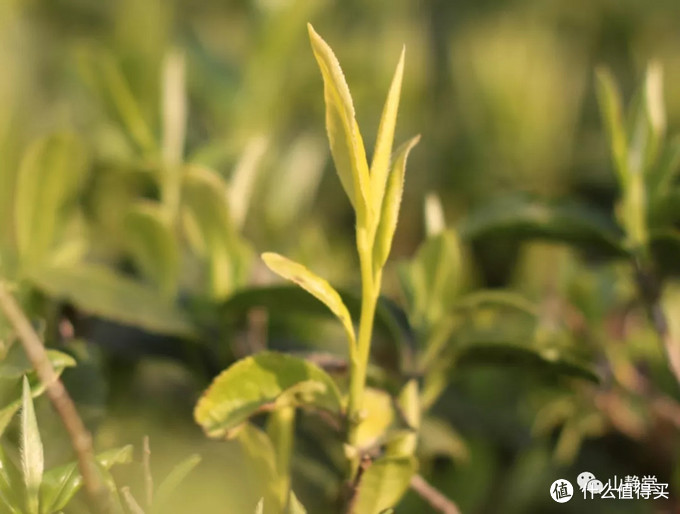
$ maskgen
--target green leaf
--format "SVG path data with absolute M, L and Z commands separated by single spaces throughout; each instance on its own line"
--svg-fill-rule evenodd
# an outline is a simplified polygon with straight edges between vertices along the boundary
M 22 407 L 22 396 L 20 395 L 0 409 L 0 435 L 2 435 L 15 414 Z M 61 375 L 65 367 L 71 367 L 76 365 L 75 361 L 64 354 L 57 352 L 58 356 L 48 351 L 48 358 L 50 358 L 54 368 L 57 375 Z M 44 392 L 45 388 L 44 384 L 38 379 L 34 371 L 27 372 L 33 399 Z M 10 379 L 11 384 L 16 381 Z
M 45 260 L 65 225 L 66 207 L 73 202 L 84 181 L 87 170 L 87 162 L 85 150 L 79 140 L 72 134 L 56 134 L 39 140 L 32 144 L 22 160 L 17 179 L 14 212 L 17 245 L 22 264 L 26 268 L 31 268 Z
M 350 201 L 357 212 L 359 219 L 363 217 L 367 209 L 371 211 L 370 198 L 370 178 L 363 141 L 356 121 L 354 108 L 350 92 L 338 61 L 330 47 L 314 30 L 308 23 L 308 30 L 312 48 L 323 78 L 326 109 L 326 125 L 332 154 L 340 180 Z
M 377 389 L 368 387 L 364 390 L 363 409 L 365 413 L 357 427 L 356 440 L 356 446 L 360 449 L 368 449 L 376 446 L 383 441 L 389 428 L 392 426 L 395 416 L 392 399 L 390 395 L 384 391 Z
M 409 487 L 410 480 L 417 470 L 417 464 L 415 459 L 411 457 L 384 457 L 373 462 L 363 474 L 361 478 L 351 512 L 355 514 L 379 514 L 383 511 L 392 507 L 398 502 Z
M 423 324 L 433 324 L 440 320 L 448 308 L 451 300 L 458 289 L 461 259 L 458 239 L 455 232 L 451 229 L 446 229 L 438 234 L 429 238 L 420 246 L 414 259 L 402 273 L 401 277 L 403 285 L 410 293 L 411 303 L 409 312 L 416 326 Z
M 250 257 L 245 244 L 238 236 L 231 216 L 227 200 L 228 190 L 223 178 L 210 169 L 193 165 L 185 168 L 182 193 L 184 228 L 188 240 L 195 252 L 207 260 L 209 269 L 211 296 L 216 299 L 224 299 L 246 279 Z
M 396 228 L 403 193 L 405 169 L 408 155 L 411 149 L 418 143 L 420 136 L 416 136 L 401 146 L 396 152 L 396 156 L 388 182 L 382 205 L 380 209 L 380 219 L 376 234 L 373 259 L 373 266 L 375 271 L 381 269 L 387 260 Z
M 272 286 L 249 288 L 237 292 L 222 305 L 221 312 L 226 319 L 232 319 L 244 316 L 254 307 L 259 307 L 267 309 L 271 316 L 280 316 L 284 319 L 292 315 L 303 315 L 307 317 L 334 318 L 334 314 L 325 306 L 305 291 L 294 285 L 276 285 Z M 407 339 L 412 337 L 411 330 L 407 323 L 405 314 L 397 305 L 382 296 L 378 302 L 375 321 L 375 331 L 395 342 L 403 342 Z M 360 315 L 361 301 L 357 295 L 348 291 L 338 290 L 338 293 L 353 319 L 358 319 Z
M 34 409 L 31 390 L 28 380 L 24 375 L 23 384 L 20 444 L 22 470 L 26 493 L 27 509 L 29 513 L 37 514 L 39 506 L 39 489 L 42 481 L 44 468 L 44 458 L 42 441 L 40 435 Z
M 274 408 L 278 405 L 311 406 L 339 415 L 342 410 L 340 394 L 334 382 L 322 369 L 304 360 L 276 352 L 263 352 L 237 362 L 216 377 L 197 403 L 194 413 L 194 418 L 202 427 L 208 436 L 216 438 L 222 437 L 257 413 Z
M 626 255 L 622 242 L 623 235 L 620 228 L 606 215 L 586 205 L 571 200 L 543 200 L 527 195 L 513 195 L 499 199 L 472 212 L 459 226 L 459 233 L 462 239 L 470 240 L 501 234 L 518 239 L 544 239 L 565 242 L 577 245 L 587 250 L 597 250 L 611 256 L 622 256 Z
M 390 163 L 401 90 L 403 76 L 405 47 L 401 53 L 383 110 L 380 122 L 372 161 L 370 170 L 372 199 L 373 209 L 378 213 L 381 209 Z
M 626 190 L 630 178 L 628 164 L 628 147 L 622 110 L 622 102 L 620 93 L 610 72 L 605 69 L 598 69 L 596 75 L 596 87 L 601 113 L 608 134 L 614 166 L 622 190 Z
M 4 508 L 3 512 L 9 512 L 12 514 L 22 514 L 22 511 L 16 506 L 20 503 L 17 498 L 23 487 L 17 483 L 16 469 L 11 461 L 7 456 L 4 450 L 0 446 L 0 508 Z
M 418 382 L 414 379 L 410 379 L 402 389 L 397 400 L 397 404 L 400 416 L 408 426 L 408 430 L 398 434 L 391 440 L 385 453 L 391 456 L 411 456 L 415 454 L 418 436 L 421 420 L 421 409 L 422 411 Z
M 456 367 L 476 365 L 497 365 L 507 367 L 517 367 L 521 369 L 534 369 L 549 373 L 576 377 L 599 383 L 601 379 L 598 374 L 589 364 L 578 359 L 567 355 L 555 348 L 537 348 L 513 341 L 469 340 L 457 350 Z
M 103 266 L 84 263 L 76 267 L 52 267 L 34 271 L 30 277 L 34 284 L 54 297 L 68 300 L 85 312 L 118 322 L 135 326 L 153 332 L 191 338 L 195 336 L 195 330 L 187 316 L 170 300 L 163 297 L 151 288 Z
M 350 314 L 337 291 L 325 280 L 319 277 L 305 267 L 276 253 L 263 253 L 262 258 L 267 266 L 278 275 L 297 284 L 326 305 L 341 322 L 346 333 L 350 346 L 350 356 L 355 351 L 356 343 L 354 330 Z
M 475 310 L 481 308 L 496 308 L 513 310 L 525 313 L 529 316 L 536 317 L 539 315 L 539 307 L 521 295 L 513 292 L 497 290 L 479 290 L 467 294 L 454 302 L 452 306 L 452 311 L 462 311 Z
M 0 379 L 19 379 L 28 373 L 33 372 L 33 367 L 27 357 L 22 345 L 16 343 L 10 349 L 6 356 L 0 363 Z M 75 359 L 67 354 L 56 350 L 48 349 L 46 351 L 48 359 L 55 370 L 60 371 L 67 367 L 72 367 L 76 365 Z
M 430 457 L 447 457 L 457 462 L 464 462 L 468 460 L 469 456 L 469 451 L 465 442 L 461 435 L 449 425 L 450 424 L 439 419 L 431 417 L 424 417 L 420 431 L 419 448 L 419 455 Z
M 201 455 L 193 454 L 175 466 L 158 487 L 155 494 L 151 513 L 163 513 L 169 510 L 170 501 L 181 483 L 193 470 L 201 461 Z
M 237 432 L 236 437 L 244 454 L 243 461 L 247 463 L 244 470 L 248 482 L 255 485 L 257 496 L 262 497 L 257 507 L 263 512 L 280 512 L 283 507 L 280 501 L 278 486 L 280 478 L 277 471 L 275 451 L 272 442 L 266 433 L 251 423 L 245 423 Z M 267 509 L 263 509 L 266 503 Z M 279 508 L 271 508 L 275 505 Z
M 86 64 L 93 73 L 96 86 L 103 95 L 103 99 L 108 106 L 113 109 L 125 128 L 125 134 L 131 138 L 140 150 L 148 154 L 154 152 L 158 147 L 155 138 L 144 117 L 140 106 L 135 98 L 128 82 L 119 65 L 112 54 L 107 52 L 96 52 L 84 57 L 89 58 Z
M 150 202 L 140 202 L 131 207 L 125 217 L 124 224 L 127 246 L 135 262 L 142 273 L 166 295 L 170 297 L 174 296 L 176 292 L 179 270 L 179 252 L 178 243 L 171 222 L 160 205 Z
M 59 511 L 65 507 L 82 486 L 83 482 L 76 462 L 72 462 L 65 465 L 47 471 L 44 475 L 40 491 L 40 514 L 49 514 Z M 97 455 L 96 459 L 100 466 L 107 470 L 117 464 L 126 464 L 131 462 L 133 457 L 133 448 L 131 444 L 126 446 L 110 450 Z

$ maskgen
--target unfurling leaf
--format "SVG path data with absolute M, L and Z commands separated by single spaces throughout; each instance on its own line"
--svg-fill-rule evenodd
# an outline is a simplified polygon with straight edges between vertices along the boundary
M 381 118 L 370 170 L 371 178 L 372 205 L 375 211 L 379 212 L 382 205 L 389 168 L 400 97 L 404 66 L 405 48 L 401 54 L 388 94 Z
M 228 435 L 230 431 L 245 422 L 248 418 L 265 410 L 274 408 L 278 405 L 310 406 L 338 415 L 342 410 L 341 398 L 335 383 L 322 369 L 302 359 L 275 352 L 263 352 L 235 363 L 217 377 L 198 402 L 194 412 L 195 421 L 202 427 L 208 436 L 217 438 Z
M 351 317 L 339 294 L 326 280 L 321 278 L 300 264 L 275 253 L 269 252 L 262 254 L 262 258 L 268 267 L 280 276 L 297 284 L 326 305 L 341 322 L 346 333 L 350 346 L 350 356 L 355 351 L 355 335 Z
M 357 213 L 361 219 L 367 209 L 371 209 L 370 201 L 370 180 L 364 145 L 355 116 L 354 108 L 350 92 L 338 61 L 330 47 L 314 30 L 310 23 L 308 26 L 310 41 L 324 81 L 324 93 L 326 108 L 326 124 L 332 154 L 338 174 L 344 189 Z
M 410 151 L 418 142 L 421 136 L 416 136 L 404 144 L 397 150 L 394 162 L 380 210 L 380 218 L 376 234 L 373 259 L 374 271 L 382 268 L 387 260 L 389 254 L 396 229 L 403 192 L 406 161 Z
M 26 490 L 27 511 L 31 514 L 38 514 L 39 502 L 39 489 L 43 478 L 44 464 L 43 446 L 39 431 L 32 398 L 31 389 L 28 380 L 25 376 L 23 382 L 23 388 L 21 422 L 21 460 L 23 477 Z

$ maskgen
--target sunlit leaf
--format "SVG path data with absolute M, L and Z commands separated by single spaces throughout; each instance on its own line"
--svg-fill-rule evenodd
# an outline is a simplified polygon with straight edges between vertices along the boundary
M 399 103 L 404 67 L 405 48 L 403 49 L 399 59 L 383 110 L 379 126 L 373 157 L 370 169 L 372 200 L 373 207 L 376 212 L 380 211 L 383 204 L 383 198 L 389 170 Z
M 52 248 L 65 223 L 65 208 L 73 202 L 84 181 L 87 170 L 87 162 L 85 150 L 79 140 L 71 134 L 57 134 L 36 141 L 28 150 L 23 158 L 17 179 L 14 217 L 18 250 L 24 266 L 29 268 L 43 262 Z
M 193 337 L 194 329 L 184 312 L 169 299 L 164 297 L 151 288 L 103 266 L 92 264 L 82 264 L 75 267 L 56 267 L 40 269 L 32 273 L 30 278 L 37 286 L 56 298 L 64 299 L 76 305 L 81 311 L 114 321 L 139 327 L 152 332 L 176 335 L 183 337 Z
M 360 217 L 365 210 L 371 208 L 369 191 L 370 187 L 369 171 L 363 142 L 356 119 L 351 95 L 338 61 L 328 44 L 308 25 L 310 39 L 313 51 L 321 71 L 324 83 L 324 92 L 326 107 L 326 122 L 331 151 L 339 177 L 347 195 Z
M 383 440 L 388 430 L 394 422 L 395 415 L 392 398 L 389 394 L 381 390 L 372 388 L 366 388 L 364 392 L 363 405 L 364 414 L 357 428 L 356 441 L 356 446 L 360 448 L 370 448 L 376 445 Z
M 416 136 L 401 146 L 396 152 L 393 167 L 388 178 L 387 186 L 380 212 L 380 219 L 376 234 L 373 259 L 374 270 L 379 270 L 384 266 L 390 252 L 394 235 L 396 229 L 403 191 L 406 162 L 410 151 L 418 142 L 421 136 Z
M 310 406 L 338 415 L 342 409 L 340 395 L 334 382 L 323 370 L 305 360 L 274 352 L 264 352 L 244 359 L 234 364 L 215 378 L 211 385 L 198 402 L 194 412 L 195 419 L 209 437 L 222 437 L 254 415 L 279 405 Z
M 299 500 L 293 491 L 291 491 L 289 497 L 287 509 L 287 514 L 307 514 L 307 510 L 305 508 Z
M 39 506 L 39 489 L 42 481 L 44 468 L 44 459 L 43 448 L 33 404 L 31 389 L 27 378 L 23 378 L 23 384 L 20 441 L 22 471 L 26 493 L 27 509 L 29 513 L 37 514 Z
M 355 334 L 350 314 L 337 291 L 325 280 L 321 278 L 303 266 L 280 255 L 273 253 L 263 253 L 262 258 L 267 266 L 273 271 L 282 277 L 296 283 L 326 305 L 341 322 L 348 338 L 350 346 L 350 353 L 354 351 L 355 343 Z
M 169 511 L 170 502 L 178 487 L 201 461 L 201 456 L 195 454 L 190 456 L 175 466 L 160 484 L 155 492 L 152 506 L 151 513 L 161 513 Z
M 83 481 L 76 462 L 71 463 L 49 470 L 44 475 L 40 490 L 40 514 L 46 514 L 56 512 L 64 508 L 83 485 Z M 133 457 L 133 448 L 130 444 L 123 447 L 110 450 L 97 455 L 95 460 L 105 469 L 109 469 L 117 464 L 126 464 L 131 462 Z
M 362 475 L 351 511 L 354 514 L 379 514 L 383 511 L 393 506 L 398 502 L 409 487 L 410 480 L 417 470 L 417 464 L 415 458 L 405 457 L 385 457 L 374 461 Z

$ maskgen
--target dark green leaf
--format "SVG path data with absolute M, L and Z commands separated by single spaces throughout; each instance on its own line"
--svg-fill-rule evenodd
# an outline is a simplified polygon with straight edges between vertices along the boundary
M 597 210 L 580 203 L 568 200 L 551 201 L 538 199 L 528 195 L 513 195 L 498 199 L 474 211 L 461 223 L 459 230 L 461 237 L 467 240 L 473 240 L 483 237 L 501 234 L 522 239 L 545 239 L 573 244 L 589 250 L 599 250 L 607 255 L 618 256 L 625 255 L 622 239 L 623 235 L 619 227 L 609 218 Z

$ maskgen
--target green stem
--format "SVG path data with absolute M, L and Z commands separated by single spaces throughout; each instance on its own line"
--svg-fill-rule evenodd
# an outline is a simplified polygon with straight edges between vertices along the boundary
M 276 452 L 276 461 L 279 479 L 279 498 L 280 504 L 284 509 L 287 504 L 290 493 L 291 482 L 290 475 L 291 460 L 293 451 L 295 422 L 295 408 L 291 406 L 286 406 L 273 411 L 270 415 L 268 420 L 267 431 Z
M 350 387 L 348 407 L 348 427 L 347 442 L 352 447 L 356 446 L 357 430 L 362 418 L 363 401 L 375 314 L 381 281 L 381 270 L 374 274 L 373 265 L 373 237 L 370 232 L 360 227 L 357 231 L 357 244 L 359 256 L 362 284 L 362 301 L 359 325 L 359 333 L 355 358 L 351 363 L 350 376 Z M 357 454 L 351 456 L 349 473 L 350 481 L 354 479 L 358 470 L 361 456 Z

